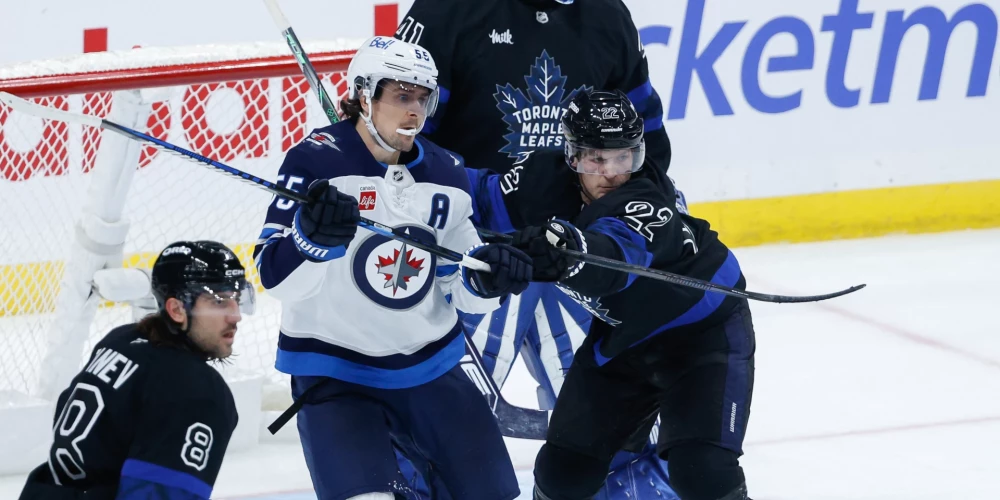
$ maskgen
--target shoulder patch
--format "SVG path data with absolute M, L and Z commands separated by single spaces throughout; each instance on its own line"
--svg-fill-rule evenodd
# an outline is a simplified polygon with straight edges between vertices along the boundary
M 333 135 L 327 132 L 313 132 L 304 140 L 308 143 L 317 148 L 322 148 L 326 147 L 341 151 L 337 145 L 336 140 Z

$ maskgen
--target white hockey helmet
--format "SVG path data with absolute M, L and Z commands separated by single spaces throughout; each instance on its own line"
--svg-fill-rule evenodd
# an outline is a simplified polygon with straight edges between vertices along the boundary
M 427 118 L 435 112 L 439 97 L 437 82 L 438 71 L 431 55 L 422 47 L 389 37 L 375 36 L 365 41 L 357 51 L 350 64 L 347 73 L 350 99 L 359 99 L 363 96 L 369 103 L 368 114 L 362 113 L 361 118 L 366 122 L 367 128 L 382 148 L 390 152 L 397 151 L 385 143 L 376 130 L 371 118 L 372 110 L 371 103 L 380 85 L 392 82 L 422 86 L 430 90 L 430 94 L 420 106 L 423 117 L 415 129 L 397 129 L 397 133 L 413 136 L 420 132 Z

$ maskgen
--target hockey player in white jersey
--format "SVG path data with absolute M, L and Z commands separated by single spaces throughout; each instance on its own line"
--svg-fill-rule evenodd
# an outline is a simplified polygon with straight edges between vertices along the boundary
M 414 498 L 396 463 L 394 448 L 400 450 L 438 488 L 435 498 L 512 499 L 520 495 L 512 465 L 495 419 L 479 390 L 458 367 L 466 346 L 455 309 L 484 313 L 499 308 L 499 298 L 524 291 L 532 273 L 530 258 L 508 245 L 483 245 L 469 218 L 472 213 L 469 182 L 461 158 L 416 135 L 438 102 L 435 62 L 423 48 L 387 37 L 372 37 L 357 52 L 348 69 L 349 97 L 340 103 L 347 120 L 317 130 L 288 152 L 277 179 L 291 190 L 305 191 L 311 202 L 304 205 L 280 198 L 273 199 L 254 255 L 263 286 L 283 303 L 276 369 L 292 375 L 292 395 L 302 404 L 297 423 L 306 460 L 319 499 Z M 406 231 L 412 238 L 457 250 L 490 264 L 493 273 L 471 271 L 419 249 L 356 226 L 360 215 Z

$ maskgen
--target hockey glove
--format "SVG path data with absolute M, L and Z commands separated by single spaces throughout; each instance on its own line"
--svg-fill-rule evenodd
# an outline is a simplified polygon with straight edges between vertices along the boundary
M 586 252 L 586 244 L 583 234 L 572 224 L 557 219 L 553 219 L 545 225 L 528 227 L 513 234 L 512 245 L 528 254 L 532 258 L 533 268 L 532 281 L 549 282 L 561 281 L 577 273 L 584 264 L 558 250 L 562 248 Z
M 519 294 L 527 288 L 532 276 L 532 265 L 531 258 L 521 251 L 507 244 L 489 244 L 472 247 L 466 254 L 490 265 L 493 272 L 478 271 L 462 267 L 462 276 L 465 286 L 475 295 L 482 298 L 494 298 L 509 294 Z
M 299 250 L 308 260 L 321 262 L 331 260 L 344 255 L 348 245 L 355 235 L 360 217 L 357 198 L 341 193 L 327 179 L 312 181 L 306 194 L 310 202 L 299 207 L 296 213 L 293 228 L 293 236 Z

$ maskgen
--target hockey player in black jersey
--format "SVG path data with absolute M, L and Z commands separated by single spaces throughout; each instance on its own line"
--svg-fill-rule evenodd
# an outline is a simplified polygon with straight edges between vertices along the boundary
M 54 422 L 54 440 L 46 463 L 32 471 L 21 494 L 20 500 L 87 500 L 120 499 L 190 500 L 210 498 L 229 440 L 238 422 L 234 399 L 222 377 L 208 362 L 228 358 L 242 313 L 252 313 L 254 295 L 245 278 L 245 270 L 230 248 L 213 241 L 180 241 L 165 247 L 153 266 L 151 285 L 160 310 L 136 323 L 116 327 L 97 344 L 88 362 L 58 399 Z
M 564 141 L 560 119 L 573 96 L 588 88 L 625 91 L 644 118 L 646 159 L 666 171 L 672 153 L 663 120 L 663 106 L 649 79 L 647 60 L 631 15 L 622 0 L 415 0 L 396 32 L 397 38 L 422 44 L 434 57 L 439 67 L 440 104 L 422 133 L 465 158 L 473 185 L 492 183 L 507 188 L 522 174 L 530 155 L 562 155 Z M 573 355 L 591 323 L 591 314 L 549 284 L 537 283 L 490 315 L 462 314 L 467 333 L 474 334 L 486 367 L 501 387 L 519 354 L 538 383 L 537 394 L 541 408 L 551 409 Z M 635 453 L 621 453 L 615 460 L 612 476 L 600 498 L 675 500 L 666 480 L 666 465 L 656 458 L 653 444 Z M 491 212 L 476 212 L 477 224 L 487 225 Z M 490 228 L 506 232 L 515 228 L 501 223 Z M 488 178 L 490 171 L 506 175 L 500 179 Z M 492 200 L 478 199 L 477 206 L 491 205 Z M 540 188 L 533 192 L 546 197 L 550 192 Z
M 562 122 L 567 143 L 564 156 L 533 156 L 518 184 L 502 195 L 503 209 L 516 224 L 534 216 L 535 211 L 560 218 L 514 232 L 514 245 L 533 257 L 533 281 L 552 281 L 597 317 L 576 355 L 556 402 L 547 437 L 535 463 L 536 499 L 589 499 L 598 493 L 606 479 L 613 454 L 647 432 L 658 412 L 661 420 L 657 451 L 668 462 L 671 488 L 684 500 L 745 500 L 745 478 L 739 463 L 752 393 L 755 339 L 747 300 L 656 281 L 586 264 L 558 251 L 562 247 L 744 289 L 745 281 L 736 258 L 704 221 L 677 211 L 670 182 L 645 160 L 641 119 L 623 92 L 593 91 L 576 96 Z M 536 185 L 554 188 L 548 196 L 538 196 Z
M 430 0 L 415 0 L 395 34 L 396 38 L 421 45 L 433 55 L 439 70 L 440 98 L 438 108 L 425 125 L 424 134 L 442 146 L 463 156 L 469 166 L 507 173 L 514 161 L 527 157 L 532 151 L 561 151 L 564 143 L 559 121 L 566 106 L 576 93 L 586 89 L 625 91 L 644 118 L 647 157 L 666 172 L 670 159 L 670 144 L 663 125 L 662 101 L 650 84 L 645 54 L 630 13 L 621 0 Z

